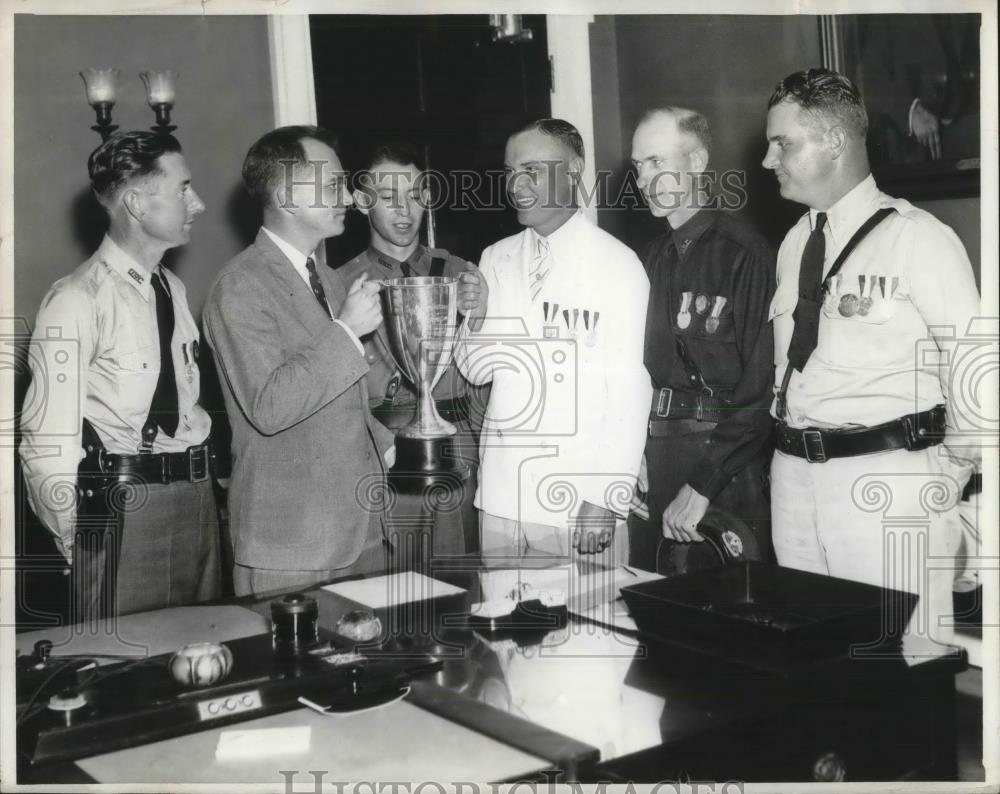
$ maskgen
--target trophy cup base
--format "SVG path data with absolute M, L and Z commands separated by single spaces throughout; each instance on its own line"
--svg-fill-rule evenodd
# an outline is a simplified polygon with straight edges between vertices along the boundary
M 459 488 L 470 475 L 470 466 L 455 453 L 454 437 L 422 438 L 412 438 L 397 436 L 395 443 L 396 461 L 388 473 L 388 484 L 399 493 L 419 493 L 428 488 Z

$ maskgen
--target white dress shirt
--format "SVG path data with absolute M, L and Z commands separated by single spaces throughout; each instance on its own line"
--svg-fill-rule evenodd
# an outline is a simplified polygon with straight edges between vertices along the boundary
M 949 401 L 949 427 L 955 427 L 955 401 L 964 395 L 950 392 L 949 385 L 960 382 L 957 368 L 966 356 L 948 355 L 960 341 L 969 341 L 970 323 L 981 309 L 969 258 L 954 232 L 927 212 L 881 192 L 870 175 L 827 211 L 825 274 L 859 227 L 880 208 L 893 207 L 898 211 L 881 222 L 847 258 L 838 276 L 831 280 L 820 316 L 818 343 L 803 372 L 793 372 L 788 389 L 786 422 L 795 427 L 842 427 L 875 425 Z M 776 384 L 782 383 L 793 328 L 801 257 L 817 213 L 812 209 L 789 231 L 778 253 L 777 288 L 770 314 L 774 321 Z M 866 311 L 845 315 L 841 310 L 843 300 L 850 307 L 852 299 L 870 301 Z

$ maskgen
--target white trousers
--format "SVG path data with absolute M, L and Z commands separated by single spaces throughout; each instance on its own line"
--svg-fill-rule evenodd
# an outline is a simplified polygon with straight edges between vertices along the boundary
M 955 555 L 962 535 L 957 506 L 961 491 L 956 472 L 941 446 L 919 451 L 898 450 L 815 463 L 779 452 L 774 455 L 771 472 L 773 541 L 779 565 L 914 593 L 920 598 L 904 634 L 903 651 L 910 661 L 919 661 L 918 657 L 939 655 L 951 634 L 952 585 L 955 575 Z

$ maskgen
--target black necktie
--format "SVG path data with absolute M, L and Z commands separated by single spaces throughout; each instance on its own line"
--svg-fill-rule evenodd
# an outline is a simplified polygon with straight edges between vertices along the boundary
M 174 437 L 178 426 L 178 393 L 171 349 L 171 345 L 175 324 L 175 316 L 171 296 L 159 272 L 155 272 L 152 276 L 151 280 L 156 300 L 157 320 L 160 354 L 160 370 L 150 409 L 149 416 L 143 429 L 143 437 L 151 443 L 156 434 L 157 424 L 169 437 Z
M 306 268 L 308 273 L 310 286 L 315 296 L 319 302 L 325 313 L 329 316 L 330 311 L 328 302 L 327 302 L 324 289 L 318 275 L 315 263 L 312 257 L 306 259 Z
M 793 315 L 794 321 L 794 329 L 788 352 L 788 364 L 801 372 L 817 344 L 819 318 L 822 301 L 822 282 L 825 259 L 825 237 L 823 232 L 827 218 L 825 213 L 821 212 L 816 215 L 814 227 L 806 242 L 801 261 L 799 277 L 799 298 Z

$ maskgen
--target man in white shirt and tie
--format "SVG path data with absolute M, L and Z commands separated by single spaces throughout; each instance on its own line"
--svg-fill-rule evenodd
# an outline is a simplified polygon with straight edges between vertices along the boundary
M 583 140 L 573 125 L 559 119 L 544 119 L 529 124 L 508 138 L 505 154 L 507 191 L 524 231 L 488 247 L 481 257 L 480 270 L 488 285 L 488 304 L 472 314 L 456 353 L 461 372 L 475 384 L 493 383 L 480 442 L 481 470 L 476 502 L 481 514 L 481 540 L 484 557 L 513 549 L 522 556 L 535 550 L 567 557 L 577 552 L 625 562 L 627 532 L 615 530 L 625 517 L 641 459 L 651 386 L 642 361 L 649 282 L 633 251 L 590 222 L 577 207 L 576 187 L 584 162 Z
M 871 173 L 866 148 L 868 119 L 861 93 L 847 77 L 821 68 L 789 74 L 776 88 L 769 101 L 765 167 L 775 172 L 782 197 L 804 204 L 809 210 L 786 235 L 777 259 L 777 289 L 771 306 L 775 338 L 777 449 L 771 468 L 773 539 L 779 565 L 916 593 L 920 599 L 902 642 L 910 656 L 936 653 L 941 619 L 950 617 L 953 560 L 960 536 L 957 501 L 980 456 L 977 436 L 969 432 L 970 400 L 956 384 L 968 383 L 976 357 L 968 354 L 979 301 L 971 264 L 956 234 L 926 211 L 880 192 Z

